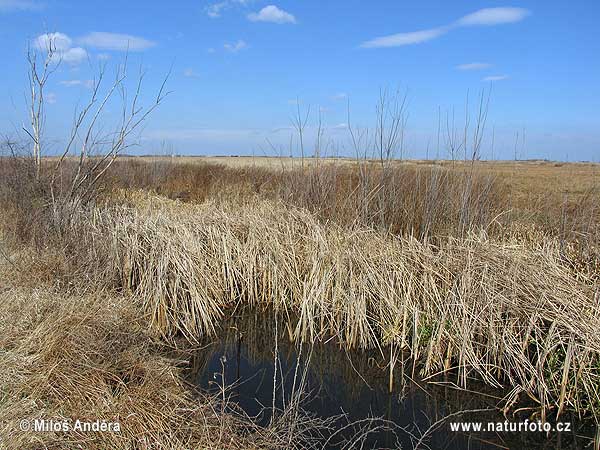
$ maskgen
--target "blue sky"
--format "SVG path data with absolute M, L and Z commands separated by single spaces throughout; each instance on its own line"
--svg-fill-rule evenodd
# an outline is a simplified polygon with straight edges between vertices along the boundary
M 172 66 L 168 87 L 173 93 L 146 123 L 137 153 L 160 152 L 160 141 L 167 141 L 181 154 L 274 154 L 271 145 L 289 152 L 291 118 L 299 98 L 302 109 L 311 108 L 306 135 L 310 146 L 320 110 L 332 152 L 351 154 L 346 124 L 349 99 L 353 123 L 367 127 L 374 124 L 375 106 L 380 88 L 400 89 L 408 94 L 408 116 L 404 154 L 415 158 L 436 155 L 438 111 L 453 111 L 462 120 L 468 93 L 472 112 L 480 89 L 491 87 L 492 91 L 482 157 L 491 157 L 491 136 L 494 131 L 494 157 L 513 158 L 517 131 L 519 133 L 518 157 L 599 161 L 600 155 L 600 1 L 517 1 L 510 3 L 470 1 L 288 1 L 232 0 L 210 1 L 135 1 L 0 0 L 0 50 L 4 60 L 0 96 L 0 131 L 12 133 L 27 119 L 25 108 L 27 45 L 50 31 L 61 40 L 62 63 L 48 85 L 47 132 L 53 147 L 59 147 L 72 119 L 74 107 L 89 95 L 88 84 L 98 64 L 104 62 L 110 67 L 123 59 L 127 47 L 131 70 L 141 64 L 149 72 L 145 81 L 146 102 Z M 438 156 L 448 157 L 442 144 Z

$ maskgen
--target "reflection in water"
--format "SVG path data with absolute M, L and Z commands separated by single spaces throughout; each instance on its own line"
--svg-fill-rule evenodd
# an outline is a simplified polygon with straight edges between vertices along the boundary
M 475 384 L 479 393 L 468 393 L 454 388 L 453 379 L 442 380 L 439 384 L 418 383 L 418 371 L 409 363 L 397 362 L 393 383 L 393 391 L 389 393 L 389 367 L 382 353 L 387 355 L 386 351 L 347 351 L 337 346 L 333 341 L 299 347 L 290 342 L 288 331 L 279 319 L 277 382 L 275 408 L 282 409 L 290 401 L 294 388 L 298 386 L 303 367 L 307 367 L 306 386 L 308 393 L 302 408 L 321 417 L 345 415 L 336 425 L 340 428 L 352 421 L 374 417 L 393 422 L 395 427 L 384 426 L 368 436 L 363 448 L 413 448 L 416 439 L 429 429 L 425 442 L 431 449 L 487 449 L 510 448 L 530 449 L 553 448 L 591 448 L 590 437 L 594 432 L 571 420 L 573 429 L 570 433 L 554 434 L 532 433 L 452 432 L 450 422 L 504 422 L 505 418 L 494 409 L 500 402 L 499 393 Z M 250 416 L 255 416 L 260 425 L 267 425 L 271 417 L 273 394 L 275 335 L 275 319 L 271 314 L 245 311 L 224 324 L 220 338 L 210 343 L 193 358 L 191 373 L 196 384 L 203 389 L 215 389 L 224 371 L 224 381 L 237 404 Z M 440 420 L 452 414 L 474 410 L 478 411 L 450 417 L 446 420 Z M 512 419 L 512 421 L 525 420 L 527 416 Z M 335 448 L 332 440 L 327 447 Z M 562 420 L 570 421 L 566 415 Z

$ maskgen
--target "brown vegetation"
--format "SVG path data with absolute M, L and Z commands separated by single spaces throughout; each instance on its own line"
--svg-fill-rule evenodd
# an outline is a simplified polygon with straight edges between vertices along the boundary
M 587 187 L 566 201 L 551 193 L 534 201 L 482 164 L 378 166 L 367 161 L 319 164 L 279 169 L 130 159 L 115 162 L 95 194 L 76 208 L 58 209 L 49 201 L 43 174 L 38 181 L 27 182 L 27 160 L 2 159 L 0 197 L 3 212 L 2 229 L 12 248 L 29 248 L 50 258 L 18 259 L 19 273 L 35 273 L 37 282 L 55 285 L 56 295 L 8 293 L 18 299 L 3 314 L 11 323 L 25 311 L 56 310 L 50 317 L 41 313 L 30 336 L 16 323 L 3 324 L 0 334 L 8 368 L 23 375 L 7 388 L 12 397 L 0 414 L 33 414 L 32 400 L 38 406 L 40 392 L 50 392 L 47 415 L 78 415 L 77 402 L 111 405 L 107 414 L 120 417 L 145 413 L 156 428 L 128 428 L 132 434 L 122 443 L 157 439 L 169 430 L 164 446 L 203 441 L 218 426 L 239 445 L 279 445 L 280 433 L 252 428 L 252 434 L 233 416 L 214 415 L 215 399 L 192 398 L 158 343 L 184 335 L 190 343 L 212 333 L 229 310 L 241 304 L 272 308 L 288 317 L 287 325 L 296 340 L 313 341 L 336 335 L 340 346 L 388 349 L 390 368 L 402 351 L 410 353 L 413 365 L 426 377 L 446 372 L 466 388 L 471 376 L 505 389 L 507 409 L 524 396 L 540 404 L 542 417 L 572 409 L 584 416 L 600 417 L 599 377 L 597 211 L 595 197 Z M 27 365 L 36 360 L 58 365 L 54 372 L 84 400 L 60 390 Z M 129 399 L 143 398 L 134 380 L 155 393 L 153 404 L 121 403 L 124 391 Z M 177 408 L 184 408 L 193 430 L 177 421 Z M 139 380 L 123 374 L 138 367 Z M 75 315 L 78 304 L 93 314 Z M 56 348 L 68 349 L 68 357 L 58 355 Z M 93 382 L 90 392 L 81 377 Z M 116 396 L 113 383 L 123 390 Z

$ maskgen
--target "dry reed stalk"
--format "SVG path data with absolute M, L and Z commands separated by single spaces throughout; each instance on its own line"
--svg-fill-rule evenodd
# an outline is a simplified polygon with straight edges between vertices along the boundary
M 575 276 L 563 263 L 556 245 L 547 244 L 535 249 L 519 244 L 493 241 L 480 234 L 461 239 L 447 238 L 436 245 L 362 229 L 351 230 L 319 223 L 312 214 L 274 202 L 258 202 L 241 206 L 222 204 L 187 205 L 143 194 L 129 194 L 128 205 L 98 208 L 81 214 L 74 226 L 82 261 L 88 261 L 87 269 L 103 280 L 121 281 L 142 301 L 155 327 L 168 336 L 179 331 L 192 340 L 213 332 L 226 309 L 240 304 L 263 305 L 299 318 L 292 327 L 294 339 L 311 342 L 333 334 L 347 347 L 370 348 L 391 344 L 409 346 L 412 356 L 419 361 L 425 376 L 453 369 L 462 387 L 473 374 L 493 385 L 515 385 L 546 407 L 563 405 L 596 415 L 598 376 L 596 362 L 600 351 L 599 324 L 591 279 Z M 570 355 L 566 369 L 564 351 Z
M 51 286 L 30 287 L 22 283 L 18 275 L 0 261 L 0 365 L 3 369 L 0 374 L 0 437 L 3 448 L 110 449 L 134 448 L 179 449 L 183 448 L 236 449 L 262 448 L 287 449 L 290 436 L 294 443 L 293 448 L 316 448 L 315 435 L 326 432 L 328 422 L 294 412 L 297 423 L 291 424 L 288 419 L 292 411 L 283 411 L 287 416 L 270 427 L 260 427 L 233 405 L 218 398 L 197 392 L 183 381 L 181 360 L 175 360 L 172 349 L 164 347 L 156 336 L 148 333 L 146 320 L 135 303 L 129 298 L 95 293 L 91 294 L 52 292 Z M 120 432 L 26 432 L 19 429 L 19 421 L 36 419 L 60 421 L 69 420 L 120 422 Z

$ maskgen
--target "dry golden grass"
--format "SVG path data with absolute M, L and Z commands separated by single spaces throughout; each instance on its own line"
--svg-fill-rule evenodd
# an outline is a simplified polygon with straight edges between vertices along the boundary
M 386 349 L 392 367 L 401 350 L 407 352 L 424 378 L 446 373 L 466 388 L 472 376 L 506 390 L 505 406 L 510 407 L 525 396 L 540 404 L 542 417 L 572 409 L 584 416 L 600 417 L 600 344 L 597 289 L 600 267 L 598 255 L 598 209 L 594 198 L 596 165 L 558 166 L 548 163 L 500 163 L 404 162 L 381 167 L 374 163 L 328 162 L 303 168 L 295 161 L 272 160 L 260 167 L 245 159 L 232 158 L 238 166 L 207 164 L 205 160 L 128 158 L 115 166 L 94 200 L 76 205 L 49 201 L 42 181 L 32 187 L 16 176 L 0 187 L 0 202 L 5 212 L 1 226 L 15 248 L 28 249 L 33 242 L 36 253 L 11 274 L 18 288 L 29 278 L 60 289 L 56 295 L 25 287 L 3 292 L 5 320 L 0 331 L 5 365 L 21 377 L 3 380 L 10 399 L 0 406 L 0 415 L 20 417 L 16 411 L 32 414 L 36 406 L 45 414 L 84 414 L 74 405 L 98 402 L 109 414 L 146 416 L 153 426 L 130 425 L 131 434 L 118 441 L 95 441 L 110 447 L 131 446 L 160 439 L 164 447 L 199 443 L 216 432 L 242 446 L 284 447 L 289 444 L 289 423 L 277 424 L 276 430 L 263 430 L 235 416 L 214 413 L 215 398 L 199 402 L 183 386 L 175 368 L 158 344 L 181 334 L 192 342 L 213 333 L 230 309 L 242 304 L 270 308 L 286 315 L 291 336 L 299 341 L 316 341 L 334 336 L 347 347 Z M 144 371 L 143 385 L 154 390 L 151 403 L 142 402 L 147 392 L 121 377 L 132 367 Z M 64 391 L 49 383 L 48 371 L 76 390 Z M 187 411 L 191 429 L 171 417 L 180 407 Z M 129 396 L 130 404 L 112 392 L 114 379 Z M 30 334 L 20 324 L 41 310 Z M 36 446 L 21 435 L 12 433 L 16 444 Z M 48 366 L 26 366 L 31 355 Z M 48 435 L 52 444 L 65 443 L 63 436 Z M 113 336 L 124 345 L 113 351 Z M 308 421 L 295 431 L 318 425 Z M 0 172 L 11 174 L 10 166 L 1 166 Z M 65 347 L 68 359 L 56 350 Z M 130 349 L 144 356 L 136 359 Z
M 141 157 L 124 157 L 123 160 L 141 160 L 147 162 L 174 162 L 178 164 L 211 164 L 215 165 L 219 164 L 234 169 L 241 169 L 250 167 L 277 170 L 283 167 L 287 169 L 302 167 L 302 159 L 293 157 L 245 156 L 180 156 L 176 157 L 164 156 L 143 156 Z M 355 162 L 352 158 L 322 158 L 318 159 L 312 158 L 305 158 L 304 162 L 305 166 L 309 167 L 319 164 L 351 164 Z
M 33 272 L 22 273 L 22 268 L 0 259 L 0 423 L 0 448 L 15 449 L 63 448 L 118 449 L 166 449 L 199 448 L 211 449 L 310 448 L 310 437 L 323 423 L 306 417 L 296 411 L 297 422 L 290 426 L 290 412 L 286 411 L 268 428 L 258 427 L 225 398 L 205 395 L 184 382 L 182 374 L 188 355 L 182 351 L 175 351 L 148 328 L 148 323 L 141 310 L 130 298 L 96 291 L 85 293 L 54 291 L 53 286 L 41 282 Z M 32 422 L 37 419 L 58 422 L 67 420 L 119 422 L 120 432 L 61 431 L 29 432 L 20 430 L 20 420 Z M 11 255 L 11 260 L 20 265 L 27 264 L 27 254 Z
M 594 163 L 568 163 L 548 161 L 475 161 L 477 169 L 498 176 L 507 183 L 515 195 L 540 194 L 540 195 L 555 194 L 581 195 L 588 191 L 597 187 L 600 181 L 600 164 Z M 278 170 L 282 167 L 288 169 L 300 167 L 302 163 L 301 159 L 288 157 L 242 156 L 237 157 L 225 156 L 221 157 L 185 156 L 177 157 L 151 156 L 123 158 L 137 161 L 152 162 L 173 162 L 179 164 L 217 164 L 236 169 L 254 167 Z M 441 160 L 405 160 L 392 163 L 396 166 L 442 167 L 460 169 L 470 166 L 472 162 Z M 341 164 L 347 166 L 356 165 L 356 160 L 349 158 L 305 158 L 305 165 L 312 166 L 319 164 Z M 380 161 L 372 160 L 369 164 L 378 165 Z
M 503 235 L 512 229 L 517 233 L 551 235 L 570 242 L 578 242 L 581 252 L 586 253 L 599 242 L 600 209 L 598 203 L 598 181 L 600 165 L 588 163 L 515 162 L 393 161 L 383 167 L 376 161 L 357 161 L 349 159 L 308 159 L 304 170 L 299 159 L 255 158 L 140 158 L 127 158 L 116 167 L 111 178 L 113 187 L 146 189 L 169 197 L 199 203 L 208 199 L 259 198 L 280 199 L 291 205 L 308 209 L 324 221 L 334 221 L 343 225 L 362 225 L 420 237 L 443 235 L 461 236 L 471 228 L 485 228 L 488 233 Z
M 181 333 L 191 340 L 213 333 L 226 309 L 242 304 L 269 306 L 295 319 L 289 324 L 296 339 L 309 342 L 336 335 L 340 343 L 351 347 L 370 348 L 390 345 L 410 351 L 425 376 L 451 371 L 463 387 L 473 375 L 493 385 L 513 388 L 506 402 L 510 403 L 521 393 L 539 402 L 546 410 L 570 408 L 592 415 L 598 414 L 599 376 L 597 366 L 600 350 L 598 306 L 592 279 L 574 271 L 563 261 L 559 243 L 550 239 L 533 248 L 518 241 L 495 241 L 482 234 L 459 239 L 449 238 L 434 245 L 411 238 L 395 237 L 367 229 L 350 230 L 333 224 L 323 225 L 310 213 L 275 202 L 189 205 L 143 194 L 125 193 L 124 206 L 97 208 L 81 214 L 73 229 L 78 262 L 86 267 L 86 271 L 106 283 L 125 288 L 143 303 L 154 327 L 166 336 Z

